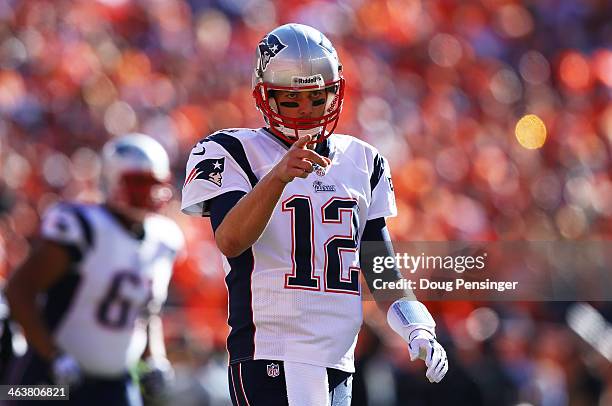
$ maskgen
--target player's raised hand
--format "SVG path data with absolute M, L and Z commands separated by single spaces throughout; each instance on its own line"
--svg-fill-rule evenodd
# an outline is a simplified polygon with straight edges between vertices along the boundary
M 284 183 L 288 183 L 297 177 L 306 178 L 314 169 L 313 164 L 317 164 L 323 167 L 327 167 L 332 161 L 328 158 L 320 155 L 314 151 L 307 148 L 307 144 L 311 141 L 312 138 L 309 134 L 301 137 L 293 144 L 289 150 L 273 169 L 274 175 Z

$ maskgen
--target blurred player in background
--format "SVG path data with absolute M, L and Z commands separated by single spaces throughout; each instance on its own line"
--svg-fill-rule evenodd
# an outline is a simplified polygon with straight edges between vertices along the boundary
M 6 290 L 12 317 L 22 326 L 29 345 L 28 354 L 14 362 L 9 375 L 10 384 L 28 385 L 43 384 L 70 384 L 70 402 L 74 404 L 125 405 L 138 405 L 143 403 L 138 388 L 132 381 L 129 370 L 134 368 L 144 354 L 150 367 L 143 383 L 150 385 L 160 384 L 173 373 L 166 358 L 160 319 L 157 315 L 166 297 L 174 261 L 184 244 L 182 232 L 172 220 L 155 213 L 173 196 L 168 183 L 170 177 L 169 162 L 165 149 L 151 137 L 141 134 L 128 134 L 108 142 L 103 149 L 103 163 L 102 184 L 106 199 L 104 204 L 59 203 L 48 210 L 43 219 L 41 229 L 42 241 L 25 262 L 10 278 Z
M 341 112 L 345 88 L 341 65 L 332 44 L 322 33 L 306 25 L 286 24 L 270 32 L 257 46 L 253 84 L 256 103 L 268 124 L 267 128 L 222 130 L 206 138 L 195 146 L 189 157 L 182 199 L 182 210 L 189 215 L 210 216 L 218 247 L 225 256 L 229 297 L 229 390 L 234 404 L 350 405 L 354 367 L 354 350 L 362 320 L 360 269 L 368 281 L 374 275 L 367 265 L 372 262 L 361 245 L 362 241 L 388 242 L 380 255 L 394 256 L 384 217 L 397 215 L 388 163 L 374 147 L 353 137 L 333 133 Z M 390 326 L 408 342 L 411 360 L 421 356 L 428 367 L 426 375 L 431 382 L 439 382 L 448 370 L 446 352 L 435 339 L 435 323 L 425 306 L 411 297 L 395 297 L 378 304 L 387 311 Z M 387 278 L 397 278 L 399 274 L 394 272 Z

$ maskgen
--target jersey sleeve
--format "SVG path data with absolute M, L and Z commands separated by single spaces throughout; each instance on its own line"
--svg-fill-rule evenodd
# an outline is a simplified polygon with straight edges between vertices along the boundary
M 253 182 L 249 176 L 250 172 L 244 151 L 238 139 L 227 135 L 222 134 L 213 137 L 209 137 L 196 145 L 191 151 L 186 168 L 186 177 L 182 192 L 182 201 L 181 210 L 186 214 L 200 216 L 210 216 L 209 201 L 213 198 L 224 193 L 232 191 L 241 191 L 247 193 L 253 188 Z
M 159 216 L 163 221 L 165 243 L 172 252 L 174 258 L 185 249 L 185 237 L 181 229 L 178 224 L 174 221 L 168 218 Z
M 92 244 L 91 230 L 84 216 L 77 207 L 67 204 L 59 204 L 52 207 L 43 215 L 40 234 L 42 238 L 53 241 L 69 248 L 76 260 L 80 259 Z
M 393 186 L 389 164 L 385 158 L 380 154 L 376 153 L 373 160 L 372 170 L 370 178 L 371 193 L 372 193 L 370 206 L 368 212 L 368 220 L 384 217 L 392 217 L 397 215 L 397 210 Z
M 179 225 L 171 219 L 164 216 L 159 215 L 150 220 L 152 229 L 161 238 L 161 242 L 165 249 L 158 251 L 158 255 L 162 256 L 164 261 L 168 266 L 159 268 L 153 276 L 152 283 L 152 296 L 147 308 L 149 314 L 155 314 L 159 313 L 168 296 L 168 289 L 176 263 L 184 260 L 185 253 L 185 237 Z
M 152 281 L 151 290 L 151 299 L 147 306 L 147 311 L 151 314 L 159 314 L 161 311 L 163 305 L 166 301 L 168 296 L 168 290 L 172 276 L 172 271 L 170 268 L 169 271 L 156 274 Z

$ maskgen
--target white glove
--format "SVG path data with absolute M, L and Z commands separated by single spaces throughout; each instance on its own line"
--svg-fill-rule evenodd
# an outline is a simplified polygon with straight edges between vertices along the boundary
M 410 359 L 413 361 L 419 358 L 424 360 L 427 367 L 426 376 L 430 382 L 434 382 L 439 383 L 444 377 L 448 370 L 448 362 L 446 352 L 442 346 L 438 343 L 433 335 L 428 331 L 419 329 L 414 332 L 409 344 Z
M 51 373 L 55 384 L 66 385 L 75 385 L 81 382 L 83 376 L 81 369 L 76 359 L 72 356 L 68 354 L 60 354 L 53 359 L 51 366 Z

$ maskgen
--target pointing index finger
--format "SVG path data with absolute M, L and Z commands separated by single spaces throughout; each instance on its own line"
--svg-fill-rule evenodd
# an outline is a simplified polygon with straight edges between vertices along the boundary
M 308 142 L 310 142 L 312 137 L 309 135 L 303 135 L 305 136 L 301 136 L 298 140 L 294 142 L 293 146 L 296 148 L 305 149 Z

